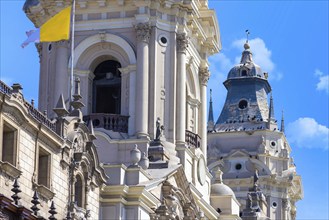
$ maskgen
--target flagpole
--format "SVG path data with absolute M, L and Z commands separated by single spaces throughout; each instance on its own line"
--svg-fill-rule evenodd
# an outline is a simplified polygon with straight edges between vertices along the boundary
M 73 0 L 72 13 L 72 25 L 71 32 L 72 30 L 71 37 L 71 64 L 70 81 L 70 103 L 73 99 L 72 98 L 73 95 L 74 81 L 73 77 L 74 73 L 74 43 L 75 45 L 74 41 L 75 25 L 75 0 Z

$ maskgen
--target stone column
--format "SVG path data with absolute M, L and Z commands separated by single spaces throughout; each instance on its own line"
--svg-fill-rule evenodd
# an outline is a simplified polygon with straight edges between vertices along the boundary
M 185 33 L 180 33 L 182 34 L 177 34 L 177 79 L 176 102 L 176 106 L 177 104 L 176 111 L 176 144 L 179 145 L 184 145 L 185 143 L 186 118 L 186 50 L 188 45 L 188 41 L 187 37 Z
M 200 124 L 201 132 L 200 132 L 202 140 L 201 145 L 201 149 L 206 159 L 207 157 L 207 85 L 210 75 L 208 68 L 204 67 L 206 68 L 200 68 L 199 71 L 199 76 L 201 87 L 201 113 Z
M 69 80 L 68 73 L 68 59 L 69 61 L 68 52 L 68 42 L 66 41 L 60 41 L 56 43 L 56 59 L 55 63 L 56 73 L 54 79 L 55 79 L 54 84 L 54 95 L 53 99 L 54 99 L 53 107 L 55 107 L 60 96 L 60 94 L 63 94 L 65 101 L 68 97 L 68 84 Z
M 135 126 L 136 130 L 136 134 L 138 138 L 148 138 L 148 98 L 149 64 L 149 41 L 151 28 L 148 23 L 140 23 L 135 26 L 137 33 L 137 63 L 136 92 L 136 106 L 135 110 L 136 114 L 136 122 Z

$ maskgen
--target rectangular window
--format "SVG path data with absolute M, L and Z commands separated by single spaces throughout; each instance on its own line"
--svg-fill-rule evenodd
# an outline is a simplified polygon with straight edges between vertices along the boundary
M 3 162 L 7 162 L 13 165 L 14 166 L 16 166 L 17 148 L 17 130 L 9 125 L 4 123 L 3 127 L 2 136 L 2 144 L 1 159 Z
M 51 156 L 50 153 L 49 153 L 40 147 L 39 148 L 38 167 L 38 183 L 39 185 L 43 185 L 49 188 L 50 186 L 50 160 Z

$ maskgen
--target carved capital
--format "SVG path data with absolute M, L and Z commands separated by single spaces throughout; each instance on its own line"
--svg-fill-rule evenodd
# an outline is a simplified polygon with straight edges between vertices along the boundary
M 287 199 L 283 199 L 282 202 L 282 208 L 285 210 L 289 210 L 290 208 L 289 200 Z
M 208 81 L 210 76 L 210 72 L 209 72 L 208 68 L 200 68 L 199 71 L 199 76 L 201 84 L 201 85 L 206 86 L 207 86 Z
M 149 23 L 140 23 L 135 26 L 135 27 L 137 34 L 137 40 L 140 42 L 144 42 L 149 43 L 150 36 L 151 32 L 151 27 Z
M 179 33 L 181 34 L 177 34 L 177 48 L 178 52 L 186 53 L 186 50 L 188 46 L 188 38 L 185 33 Z

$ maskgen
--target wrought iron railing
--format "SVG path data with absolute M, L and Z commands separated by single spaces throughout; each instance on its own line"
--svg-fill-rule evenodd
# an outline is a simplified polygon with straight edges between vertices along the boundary
M 187 144 L 188 145 L 192 147 L 199 148 L 201 147 L 201 137 L 199 135 L 192 132 L 188 130 L 186 130 L 185 135 L 185 141 Z
M 84 116 L 83 119 L 88 125 L 91 119 L 95 128 L 103 128 L 107 130 L 112 130 L 116 132 L 128 133 L 128 120 L 129 116 L 125 116 L 116 114 L 96 113 L 92 113 L 94 114 Z

